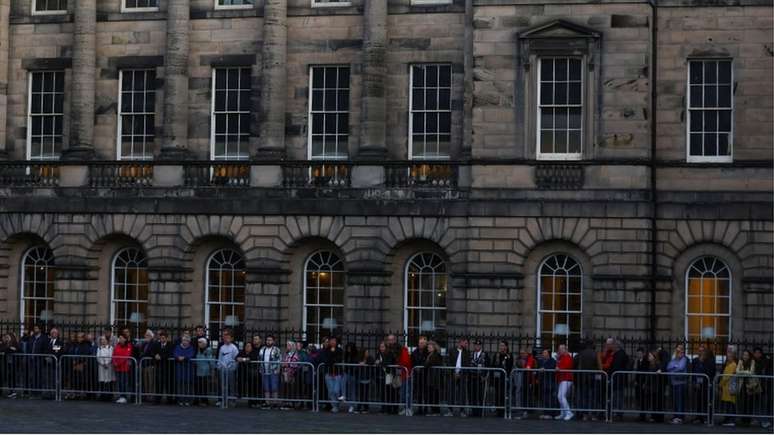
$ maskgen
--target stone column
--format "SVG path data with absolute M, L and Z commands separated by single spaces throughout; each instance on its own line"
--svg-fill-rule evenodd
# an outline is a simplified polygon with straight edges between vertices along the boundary
M 262 65 L 260 110 L 260 141 L 257 158 L 269 160 L 283 158 L 286 152 L 285 144 L 287 81 L 287 0 L 265 0 L 264 9 L 263 42 L 261 57 Z
M 80 0 L 74 3 L 74 29 L 72 67 L 72 96 L 71 101 L 70 140 L 68 148 L 63 152 L 62 158 L 76 160 L 93 158 L 95 154 L 93 141 L 94 137 L 95 110 L 96 64 L 96 0 Z
M 188 148 L 188 102 L 189 72 L 188 74 L 190 19 L 190 0 L 169 0 L 167 15 L 167 39 L 165 56 L 164 91 L 164 119 L 160 159 L 172 160 L 183 159 L 190 155 Z
M 358 155 L 364 159 L 384 160 L 387 156 L 386 139 L 386 112 L 385 85 L 387 73 L 386 61 L 387 27 L 387 0 L 375 0 L 365 2 L 363 46 L 363 80 L 361 120 L 361 142 Z
M 8 87 L 9 67 L 8 63 L 9 59 L 10 27 L 9 19 L 10 13 L 10 0 L 0 0 L 0 160 L 7 158 L 7 151 L 6 147 L 7 139 L 7 107 Z
M 474 68 L 474 11 L 473 0 L 465 0 L 464 60 L 464 93 L 463 116 L 463 133 L 461 154 L 460 159 L 469 159 L 472 155 L 473 131 L 473 120 Z

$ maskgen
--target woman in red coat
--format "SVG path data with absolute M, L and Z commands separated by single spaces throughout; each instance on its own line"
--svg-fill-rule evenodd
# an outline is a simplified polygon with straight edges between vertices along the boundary
M 572 387 L 573 379 L 573 374 L 571 371 L 574 365 L 573 359 L 567 350 L 565 345 L 560 345 L 558 349 L 556 381 L 559 384 L 557 397 L 561 408 L 561 414 L 555 418 L 567 421 L 572 419 L 574 415 L 570 409 L 569 403 L 567 399 L 567 395 Z
M 124 404 L 128 402 L 126 396 L 129 390 L 129 381 L 130 371 L 133 366 L 133 361 L 131 360 L 133 349 L 131 344 L 125 335 L 118 335 L 118 341 L 113 352 L 112 362 L 117 381 L 119 397 L 116 403 Z

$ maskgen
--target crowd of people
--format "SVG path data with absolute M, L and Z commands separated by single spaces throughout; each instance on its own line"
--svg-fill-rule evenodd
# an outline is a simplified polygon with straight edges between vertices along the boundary
M 54 391 L 56 359 L 61 366 L 60 387 L 65 399 L 99 399 L 127 403 L 141 391 L 144 398 L 187 406 L 221 405 L 222 400 L 246 399 L 250 407 L 313 409 L 317 391 L 320 405 L 331 412 L 370 412 L 375 405 L 384 413 L 401 414 L 480 416 L 493 409 L 502 417 L 510 405 L 514 418 L 571 419 L 593 420 L 604 418 L 607 382 L 612 382 L 612 410 L 637 410 L 641 421 L 664 421 L 665 415 L 671 415 L 673 424 L 687 423 L 686 415 L 695 416 L 694 422 L 703 423 L 710 399 L 726 417 L 724 425 L 748 425 L 754 422 L 767 429 L 772 424 L 772 362 L 760 348 L 740 351 L 729 345 L 721 370 L 710 347 L 700 346 L 694 358 L 687 357 L 682 344 L 670 350 L 640 348 L 631 356 L 611 337 L 599 351 L 590 340 L 573 356 L 562 343 L 555 350 L 522 348 L 512 353 L 506 340 L 499 342 L 496 353 L 485 352 L 481 340 L 462 338 L 449 350 L 421 335 L 412 349 L 401 343 L 397 335 L 387 335 L 373 351 L 359 348 L 352 342 L 342 346 L 337 337 L 327 337 L 317 346 L 301 340 L 289 340 L 281 344 L 273 335 L 256 335 L 245 340 L 240 350 L 230 329 L 225 329 L 214 343 L 201 326 L 172 338 L 166 330 L 147 331 L 142 339 L 134 339 L 127 328 L 116 335 L 108 327 L 97 337 L 79 332 L 65 341 L 56 327 L 46 332 L 37 324 L 18 340 L 13 333 L 4 334 L 0 343 L 0 385 L 11 399 L 23 394 L 44 395 Z

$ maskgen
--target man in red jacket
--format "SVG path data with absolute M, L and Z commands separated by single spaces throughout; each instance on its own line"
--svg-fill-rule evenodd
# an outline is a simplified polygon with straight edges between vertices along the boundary
M 557 353 L 558 354 L 556 379 L 558 384 L 558 392 L 557 396 L 561 409 L 560 415 L 556 417 L 557 420 L 561 419 L 568 422 L 575 415 L 571 412 L 567 396 L 572 387 L 573 379 L 573 374 L 571 371 L 574 367 L 574 362 L 565 345 L 559 345 Z
M 397 364 L 401 366 L 401 378 L 400 397 L 401 403 L 408 403 L 407 409 L 402 409 L 399 414 L 412 416 L 411 389 L 411 382 L 410 375 L 412 370 L 412 366 L 410 353 L 407 347 L 400 344 L 395 334 L 389 334 L 386 339 L 386 345 L 396 356 Z

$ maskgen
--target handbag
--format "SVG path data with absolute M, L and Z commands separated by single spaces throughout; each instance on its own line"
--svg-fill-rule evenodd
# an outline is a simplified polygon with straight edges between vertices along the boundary
M 397 389 L 401 387 L 401 380 L 400 375 L 392 375 L 391 384 L 392 387 Z

